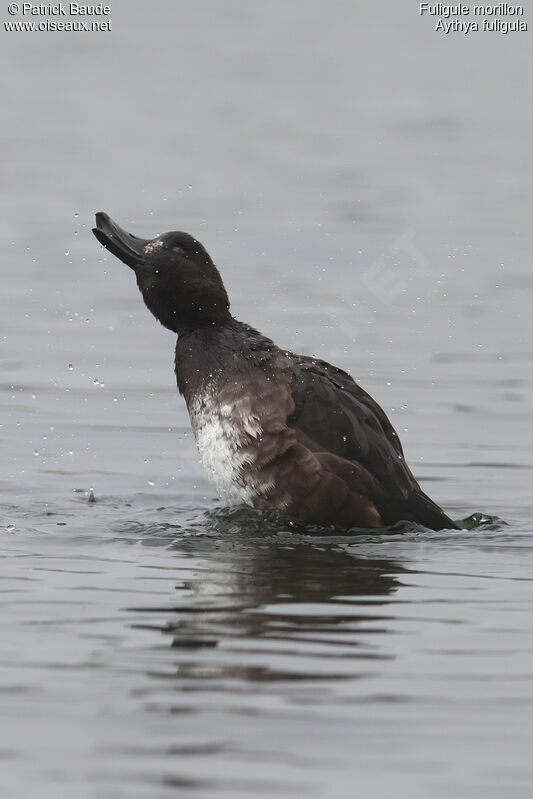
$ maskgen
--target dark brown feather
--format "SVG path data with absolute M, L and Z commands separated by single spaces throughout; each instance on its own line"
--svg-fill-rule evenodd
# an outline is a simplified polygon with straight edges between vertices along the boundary
M 392 524 L 402 519 L 415 521 L 435 529 L 456 527 L 452 520 L 423 492 L 406 463 L 399 437 L 381 407 L 346 372 L 323 361 L 291 354 L 293 373 L 291 385 L 294 409 L 286 421 L 302 442 L 317 452 L 324 450 L 338 457 L 339 461 L 330 465 L 336 473 L 343 472 L 345 481 L 359 488 L 376 509 L 383 524 Z M 362 467 L 358 477 L 349 478 L 350 472 L 346 470 L 346 463 Z

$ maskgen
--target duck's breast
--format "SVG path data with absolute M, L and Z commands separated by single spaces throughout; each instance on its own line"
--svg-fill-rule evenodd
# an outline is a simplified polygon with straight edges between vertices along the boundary
M 227 505 L 252 504 L 258 488 L 254 479 L 254 448 L 260 446 L 261 426 L 251 411 L 251 404 L 246 397 L 241 397 L 237 400 L 220 402 L 212 391 L 207 391 L 194 399 L 189 408 L 191 423 L 202 463 L 209 479 L 222 501 Z

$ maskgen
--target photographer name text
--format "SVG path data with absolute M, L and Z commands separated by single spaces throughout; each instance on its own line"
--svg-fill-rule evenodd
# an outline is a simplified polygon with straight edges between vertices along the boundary
M 10 15 L 21 14 L 24 16 L 109 16 L 111 7 L 102 3 L 93 4 L 65 3 L 50 3 L 44 4 L 22 3 L 12 3 L 8 8 Z

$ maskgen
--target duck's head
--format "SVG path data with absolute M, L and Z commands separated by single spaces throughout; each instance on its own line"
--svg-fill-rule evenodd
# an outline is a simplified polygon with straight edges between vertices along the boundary
M 187 233 L 175 231 L 163 234 L 153 239 L 142 239 L 123 230 L 106 213 L 100 212 L 96 214 L 96 227 L 92 230 L 99 242 L 134 271 L 140 291 L 148 308 L 163 325 L 178 333 L 198 327 L 220 324 L 230 319 L 229 300 L 220 275 L 203 245 Z

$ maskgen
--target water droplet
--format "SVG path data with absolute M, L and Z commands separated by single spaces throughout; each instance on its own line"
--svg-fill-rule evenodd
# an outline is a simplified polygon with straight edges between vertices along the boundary
M 70 255 L 70 251 L 68 250 L 69 249 L 65 250 L 65 256 L 69 256 Z
M 6 529 L 7 532 L 13 532 L 15 529 L 15 525 L 13 524 L 8 524 L 5 529 Z
M 74 218 L 77 218 L 75 219 L 79 218 L 79 213 L 77 212 L 75 213 L 74 214 Z
M 33 456 L 37 456 L 35 457 L 39 456 L 39 452 L 38 450 L 34 450 L 33 454 L 35 455 Z
M 98 378 L 94 378 L 93 381 L 94 385 L 99 385 L 99 380 Z
M 148 485 L 149 485 L 153 487 L 155 484 L 155 482 L 150 480 L 148 481 Z
M 70 363 L 68 364 L 68 368 L 71 372 L 73 369 L 74 368 L 72 363 Z

